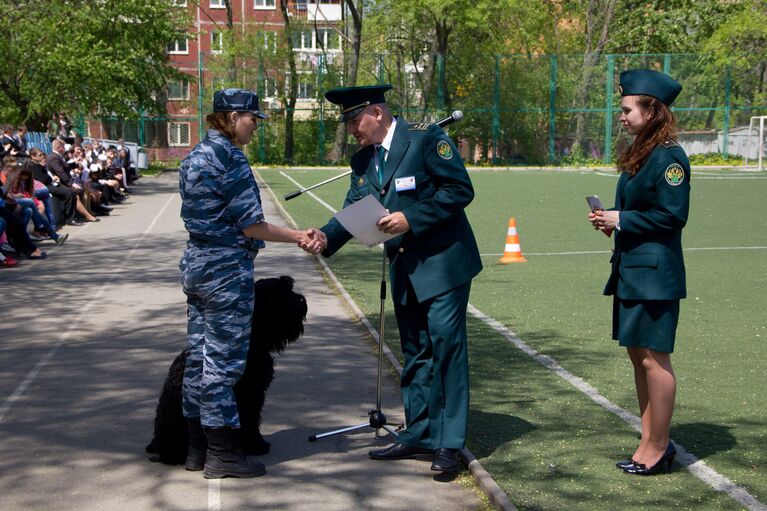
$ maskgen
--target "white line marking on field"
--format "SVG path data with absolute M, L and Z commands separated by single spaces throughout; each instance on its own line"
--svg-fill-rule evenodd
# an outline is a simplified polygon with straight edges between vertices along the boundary
M 695 172 L 692 172 L 693 181 L 701 179 L 724 180 L 740 180 L 767 179 L 767 176 L 738 175 L 729 175 L 711 174 Z M 599 171 L 595 171 L 594 174 L 607 177 L 619 177 L 619 173 L 608 173 Z
M 641 434 L 641 419 L 637 416 L 613 403 L 599 393 L 595 388 L 561 366 L 551 357 L 541 354 L 518 338 L 512 331 L 496 320 L 486 315 L 469 303 L 468 312 L 493 328 L 515 346 L 539 363 L 562 378 L 602 407 L 620 418 Z M 676 459 L 694 475 L 717 491 L 723 492 L 751 511 L 767 511 L 767 507 L 744 489 L 717 472 L 693 454 L 687 451 L 679 443 L 673 442 L 677 449 Z M 325 261 L 318 257 L 320 262 L 343 295 L 370 332 L 377 340 L 377 334 L 367 319 L 335 277 Z M 394 362 L 395 367 L 401 366 L 385 343 L 383 344 L 387 357 Z M 713 247 L 714 250 L 743 249 L 762 249 L 767 247 Z M 295 226 L 294 221 L 277 200 L 278 206 Z M 334 209 L 310 193 L 316 200 L 335 213 Z M 301 184 L 281 172 L 280 173 L 302 189 Z M 691 250 L 709 250 L 708 248 L 688 249 Z M 560 255 L 551 253 L 542 255 Z
M 58 350 L 69 337 L 72 332 L 79 328 L 94 304 L 99 303 L 102 296 L 111 286 L 112 282 L 130 263 L 134 253 L 138 248 L 172 201 L 179 194 L 172 194 L 168 199 L 163 207 L 157 214 L 141 236 L 136 242 L 122 264 L 99 289 L 93 297 L 83 306 L 75 319 L 69 322 L 69 326 L 66 330 L 27 375 L 10 396 L 5 400 L 0 408 L 0 424 L 4 417 L 13 405 L 23 394 L 39 373 L 49 362 Z
M 208 479 L 208 511 L 221 511 L 221 501 L 220 497 L 221 483 L 221 479 Z
M 727 250 L 763 250 L 767 249 L 767 246 L 737 246 L 735 247 L 701 247 L 683 248 L 684 252 L 706 251 Z M 610 250 L 606 250 L 602 251 L 580 251 L 558 252 L 547 252 L 541 253 L 527 252 L 523 255 L 530 256 L 550 256 L 573 255 L 583 255 L 606 254 L 611 254 Z M 502 256 L 504 253 L 482 253 L 481 257 L 495 257 Z
M 309 190 L 309 192 L 303 192 L 306 193 L 313 198 L 319 203 L 334 214 L 337 213 L 335 209 L 327 203 L 321 199 L 315 194 Z M 290 176 L 284 172 L 280 170 L 280 174 L 289 180 L 301 189 L 304 187 Z M 276 202 L 279 203 L 279 201 Z

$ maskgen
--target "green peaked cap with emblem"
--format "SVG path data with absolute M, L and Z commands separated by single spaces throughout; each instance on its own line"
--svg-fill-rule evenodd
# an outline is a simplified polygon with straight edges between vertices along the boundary
M 637 95 L 648 95 L 656 98 L 668 106 L 670 106 L 682 90 L 682 85 L 668 75 L 657 71 L 647 69 L 625 70 L 620 75 L 619 90 L 622 96 Z
M 386 103 L 384 93 L 393 87 L 388 84 L 377 85 L 335 88 L 325 93 L 325 98 L 330 102 L 341 106 L 341 122 L 346 122 L 356 116 L 367 106 L 375 104 Z

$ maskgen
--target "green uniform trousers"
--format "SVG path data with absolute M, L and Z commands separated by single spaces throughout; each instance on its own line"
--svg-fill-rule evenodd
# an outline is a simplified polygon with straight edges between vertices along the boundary
M 406 305 L 394 305 L 405 361 L 401 377 L 401 390 L 406 419 L 407 429 L 400 433 L 398 441 L 406 445 L 434 450 L 440 448 L 460 449 L 464 447 L 467 427 L 469 400 L 469 380 L 466 323 L 466 313 L 469 297 L 471 280 L 433 298 L 418 304 L 413 287 L 408 283 Z

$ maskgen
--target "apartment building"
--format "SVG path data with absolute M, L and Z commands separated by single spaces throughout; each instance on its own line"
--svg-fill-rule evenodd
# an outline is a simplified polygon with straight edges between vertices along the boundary
M 187 76 L 185 80 L 169 83 L 166 91 L 167 119 L 145 118 L 139 122 L 137 138 L 143 141 L 152 159 L 166 160 L 182 157 L 203 137 L 206 129 L 205 116 L 211 110 L 212 91 L 230 84 L 233 78 L 223 59 L 227 42 L 233 37 L 242 40 L 246 35 L 258 48 L 249 48 L 249 58 L 236 62 L 234 82 L 260 93 L 263 108 L 272 116 L 284 115 L 284 106 L 279 98 L 284 95 L 289 79 L 288 67 L 285 60 L 276 57 L 278 38 L 282 38 L 285 25 L 279 0 L 229 0 L 232 20 L 229 24 L 226 0 L 175 0 L 174 5 L 180 10 L 185 10 L 191 21 L 186 37 L 169 43 L 166 49 L 172 65 Z M 341 52 L 341 33 L 344 15 L 343 0 L 288 0 L 293 45 L 299 76 L 297 103 L 294 116 L 298 120 L 308 118 L 317 104 L 317 68 L 320 62 L 337 60 Z M 121 126 L 107 128 L 106 123 L 90 122 L 90 135 L 106 139 L 115 132 L 130 139 L 129 130 Z

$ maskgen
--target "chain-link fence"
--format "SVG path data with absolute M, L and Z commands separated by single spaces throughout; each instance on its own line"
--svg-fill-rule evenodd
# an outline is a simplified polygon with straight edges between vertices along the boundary
M 611 164 L 618 148 L 628 140 L 618 121 L 620 97 L 617 87 L 621 71 L 633 68 L 649 68 L 667 72 L 685 87 L 672 108 L 678 118 L 679 140 L 689 153 L 720 153 L 723 157 L 755 154 L 759 142 L 746 134 L 750 116 L 767 115 L 767 105 L 758 92 L 760 85 L 747 74 L 734 74 L 730 68 L 714 68 L 703 56 L 670 54 L 646 55 L 479 55 L 467 66 L 438 59 L 431 66 L 427 63 L 403 64 L 395 54 L 361 55 L 358 84 L 390 83 L 395 87 L 386 97 L 393 110 L 412 122 L 436 121 L 458 108 L 464 112 L 464 119 L 449 129 L 468 163 L 538 164 L 594 161 Z M 101 138 L 124 138 L 161 151 L 156 154 L 168 159 L 182 158 L 205 132 L 205 117 L 211 108 L 213 91 L 224 86 L 237 86 L 257 90 L 270 119 L 261 124 L 248 152 L 254 161 L 264 163 L 286 163 L 286 113 L 293 112 L 293 164 L 327 164 L 334 148 L 338 108 L 321 99 L 326 91 L 341 84 L 344 61 L 335 54 L 315 54 L 298 57 L 298 97 L 295 107 L 289 109 L 284 102 L 290 75 L 275 65 L 268 72 L 262 63 L 238 66 L 238 75 L 231 76 L 217 69 L 216 55 L 200 56 L 198 73 L 185 86 L 186 95 L 170 102 L 168 118 L 142 117 L 135 121 L 102 119 Z M 345 147 L 341 161 L 356 149 L 351 143 Z

